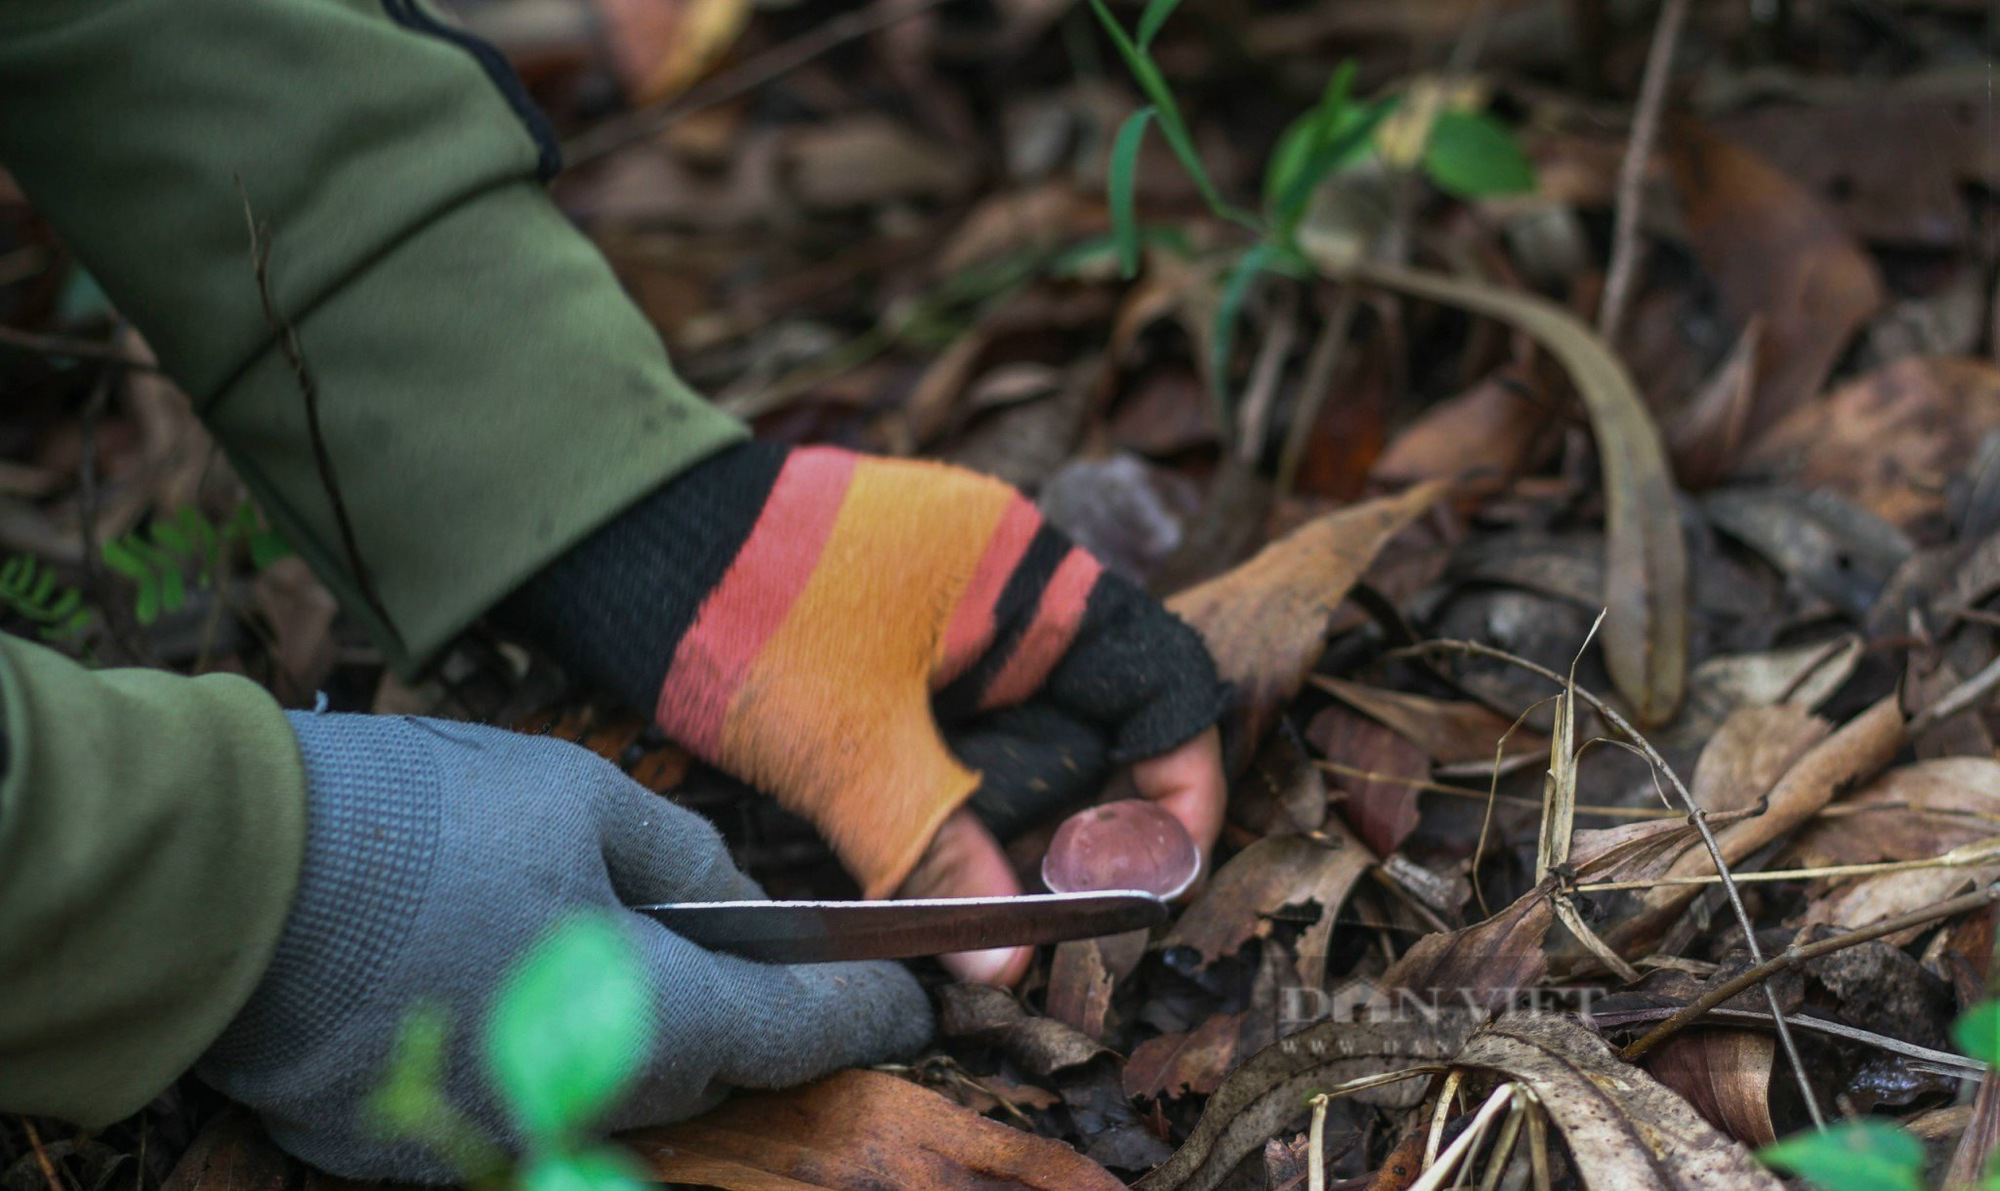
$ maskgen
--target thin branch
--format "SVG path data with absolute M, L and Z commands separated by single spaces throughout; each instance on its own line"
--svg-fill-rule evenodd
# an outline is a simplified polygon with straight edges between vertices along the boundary
M 1747 989 L 1815 957 L 1894 933 L 2000 902 L 2000 882 L 1985 889 L 1885 919 L 1805 945 L 1792 944 L 1776 957 L 1755 963 L 1753 967 L 1707 991 L 1622 1050 L 1619 1056 L 1633 1062 L 1704 1014 Z
M 1965 1073 L 1967 1078 L 1975 1078 L 1985 1071 L 1986 1065 L 1981 1061 L 1949 1052 L 1936 1050 L 1811 1014 L 1800 1014 L 1791 1018 L 1790 1025 L 1805 1031 L 1844 1039 L 1941 1067 Z M 1599 1030 L 1662 1020 L 1679 1012 L 1682 1007 L 1663 1006 L 1587 1014 L 1587 1024 Z M 1716 1007 L 1706 1011 L 1695 1025 L 1739 1025 L 1769 1027 L 1773 1019 L 1762 1011 Z
M 1314 760 L 1314 767 L 1333 774 L 1469 799 L 1484 801 L 1495 796 L 1499 802 L 1539 810 L 1542 800 L 1522 796 L 1506 795 L 1491 796 L 1489 791 L 1419 779 L 1400 774 L 1366 769 L 1328 760 Z M 1649 820 L 1676 817 L 1674 810 L 1645 807 L 1626 807 L 1579 803 L 1575 806 L 1576 814 L 1620 819 Z
M 158 364 L 121 351 L 115 342 L 103 342 L 27 331 L 0 325 L 0 345 L 42 355 L 106 363 L 134 371 L 157 373 L 163 371 Z
M 572 168 L 592 162 L 622 148 L 648 138 L 677 121 L 748 94 L 847 43 L 921 15 L 947 2 L 943 0 L 887 0 L 841 16 L 763 53 L 673 99 L 621 115 L 561 146 L 565 163 Z
M 1996 658 L 1971 677 L 1913 716 L 1908 725 L 1907 734 L 1914 739 L 1944 720 L 1970 709 L 1992 693 L 1995 688 L 2000 686 L 2000 658 Z
M 268 274 L 271 239 L 270 228 L 255 217 L 246 191 L 237 179 L 250 238 L 254 276 L 266 321 L 301 390 L 309 440 L 318 475 L 329 502 L 346 559 L 361 596 L 400 653 L 403 641 L 392 617 L 380 598 L 361 552 L 321 426 L 318 387 L 305 359 L 296 329 L 282 317 L 270 288 Z
M 1678 38 L 1689 7 L 1688 0 L 1665 0 L 1650 46 L 1634 120 L 1620 172 L 1610 265 L 1597 323 L 1598 333 L 1608 342 L 1614 342 L 1629 306 L 1639 255 L 1639 223 L 1642 211 L 1644 182 L 1657 133 Z
M 1391 656 L 1457 652 L 1504 662 L 1538 675 L 1560 687 L 1568 686 L 1614 729 L 1633 743 L 1658 773 L 1664 775 L 1702 839 L 1722 880 L 1722 888 L 1743 931 L 1753 964 L 1760 965 L 1765 961 L 1755 937 L 1755 927 L 1730 874 L 1729 867 L 1705 813 L 1665 758 L 1622 715 L 1594 693 L 1546 667 L 1483 643 L 1467 640 L 1447 639 L 1420 643 L 1391 652 Z M 1824 1130 L 1825 1120 L 1774 990 L 1766 982 L 1762 987 L 1774 1020 L 1774 1027 L 1791 1066 L 1805 1104 L 1817 1128 Z
M 1938 856 L 1911 860 L 1819 866 L 1810 868 L 1733 873 L 1732 878 L 1738 883 L 1790 881 L 1875 875 L 1899 872 L 1989 865 L 2000 858 L 2000 842 L 1988 841 L 1951 850 Z M 1703 875 L 1586 883 L 1574 886 L 1574 891 L 1586 893 L 1650 889 L 1665 886 L 1698 886 L 1720 883 L 1718 874 Z

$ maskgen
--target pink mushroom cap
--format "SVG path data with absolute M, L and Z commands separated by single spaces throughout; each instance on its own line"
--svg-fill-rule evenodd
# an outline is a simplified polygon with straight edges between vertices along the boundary
M 1058 827 L 1042 864 L 1042 881 L 1054 892 L 1065 893 L 1128 889 L 1152 893 L 1169 901 L 1190 887 L 1201 869 L 1198 847 L 1178 820 L 1151 802 L 1132 798 L 1089 808 L 1070 816 Z

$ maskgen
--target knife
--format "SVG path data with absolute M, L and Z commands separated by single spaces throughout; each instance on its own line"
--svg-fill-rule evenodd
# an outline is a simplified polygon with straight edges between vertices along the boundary
M 631 907 L 699 946 L 764 962 L 807 963 L 924 956 L 1008 946 L 1031 945 L 1120 933 L 1159 925 L 1169 916 L 1166 904 L 1148 892 L 1118 890 L 1006 897 L 880 901 L 749 901 L 657 904 Z

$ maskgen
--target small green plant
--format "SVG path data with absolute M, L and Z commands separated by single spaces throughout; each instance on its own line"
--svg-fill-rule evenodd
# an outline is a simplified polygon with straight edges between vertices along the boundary
M 487 1022 L 483 1037 L 486 1062 L 506 1107 L 529 1141 L 529 1151 L 511 1181 L 525 1191 L 645 1191 L 651 1185 L 625 1151 L 592 1140 L 588 1129 L 629 1087 L 651 1045 L 654 1024 L 643 969 L 635 947 L 610 916 L 587 913 L 563 923 L 532 950 L 509 976 Z M 439 1149 L 470 1178 L 482 1182 L 504 1182 L 499 1148 L 447 1100 L 442 1087 L 450 1022 L 441 1007 L 429 1006 L 416 1009 L 403 1024 L 387 1077 L 370 1101 L 378 1121 L 390 1135 L 416 1138 Z
M 254 506 L 246 501 L 229 521 L 219 527 L 196 506 L 184 506 L 168 517 L 157 518 L 147 527 L 102 542 L 100 554 L 107 567 L 131 581 L 136 586 L 135 615 L 141 624 L 152 624 L 162 615 L 179 611 L 186 603 L 190 578 L 198 588 L 211 586 L 230 547 L 240 542 L 248 549 L 253 567 L 260 570 L 292 551 L 281 536 L 263 525 Z
M 44 642 L 59 643 L 75 638 L 88 627 L 92 614 L 79 589 L 61 582 L 54 569 L 31 555 L 13 555 L 0 564 L 0 606 L 33 623 Z
M 1533 168 L 1507 128 L 1485 113 L 1459 110 L 1434 85 L 1421 89 L 1421 101 L 1402 111 L 1403 96 L 1366 101 L 1353 96 L 1354 65 L 1350 62 L 1338 67 L 1315 106 L 1295 119 L 1280 137 L 1264 171 L 1261 212 L 1248 212 L 1226 201 L 1203 165 L 1179 106 L 1151 52 L 1152 43 L 1181 0 L 1149 0 L 1130 35 L 1102 0 L 1090 0 L 1091 7 L 1148 102 L 1120 127 L 1113 141 L 1108 177 L 1108 199 L 1120 269 L 1127 278 L 1136 274 L 1143 235 L 1135 207 L 1135 168 L 1147 132 L 1155 126 L 1215 216 L 1243 226 L 1256 237 L 1225 271 L 1212 337 L 1209 373 L 1218 390 L 1225 387 L 1237 319 L 1254 282 L 1266 272 L 1304 278 L 1312 273 L 1296 238 L 1318 188 L 1336 173 L 1361 163 L 1373 152 L 1392 162 L 1408 156 L 1441 191 L 1467 198 L 1524 191 L 1534 186 Z M 1420 152 L 1406 147 L 1420 137 Z
M 1758 1156 L 1768 1165 L 1801 1176 L 1825 1191 L 1921 1191 L 1925 1149 L 1921 1141 L 1900 1125 L 1873 1117 L 1845 1121 L 1822 1132 L 1801 1133 L 1760 1149 Z M 2000 1064 L 2000 1000 L 1990 1000 L 1974 1006 L 1954 1024 L 1953 1035 L 1964 1054 L 1988 1063 L 1990 1069 Z M 1980 1191 L 2000 1191 L 2000 1161 L 1989 1160 Z

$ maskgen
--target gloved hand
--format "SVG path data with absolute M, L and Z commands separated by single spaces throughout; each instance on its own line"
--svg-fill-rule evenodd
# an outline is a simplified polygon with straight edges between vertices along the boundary
M 869 897 L 1018 892 L 998 845 L 964 805 L 1004 833 L 1046 816 L 1101 784 L 1106 766 L 1134 762 L 1139 793 L 1162 800 L 1206 852 L 1220 826 L 1223 786 L 1213 726 L 1225 694 L 1198 634 L 1065 538 L 1012 486 L 953 466 L 751 443 L 701 463 L 564 555 L 501 606 L 499 619 L 644 710 L 691 752 L 770 795 L 815 824 Z M 1023 951 L 954 962 L 961 977 L 1009 980 L 1026 964 Z
M 381 1082 L 396 1033 L 410 1007 L 425 998 L 445 1004 L 453 1022 L 446 1094 L 494 1137 L 518 1149 L 519 1138 L 489 1087 L 479 1041 L 489 1005 L 518 958 L 556 923 L 583 909 L 662 901 L 755 899 L 763 893 L 735 868 L 708 822 L 633 783 L 610 764 L 566 742 L 451 722 L 407 718 L 293 713 L 308 782 L 308 831 L 301 885 L 272 963 L 248 1005 L 196 1066 L 201 1078 L 259 1112 L 273 1137 L 287 1149 L 333 1173 L 354 1178 L 441 1181 L 454 1176 L 438 1155 L 415 1143 L 383 1143 L 361 1115 L 365 1100 Z M 603 1124 L 612 1129 L 681 1119 L 710 1107 L 728 1087 L 769 1088 L 805 1081 L 836 1068 L 906 1056 L 925 1044 L 932 1026 L 928 1002 L 910 974 L 894 963 L 766 965 L 704 951 L 638 914 L 623 913 L 657 996 L 658 1040 L 634 1092 Z

